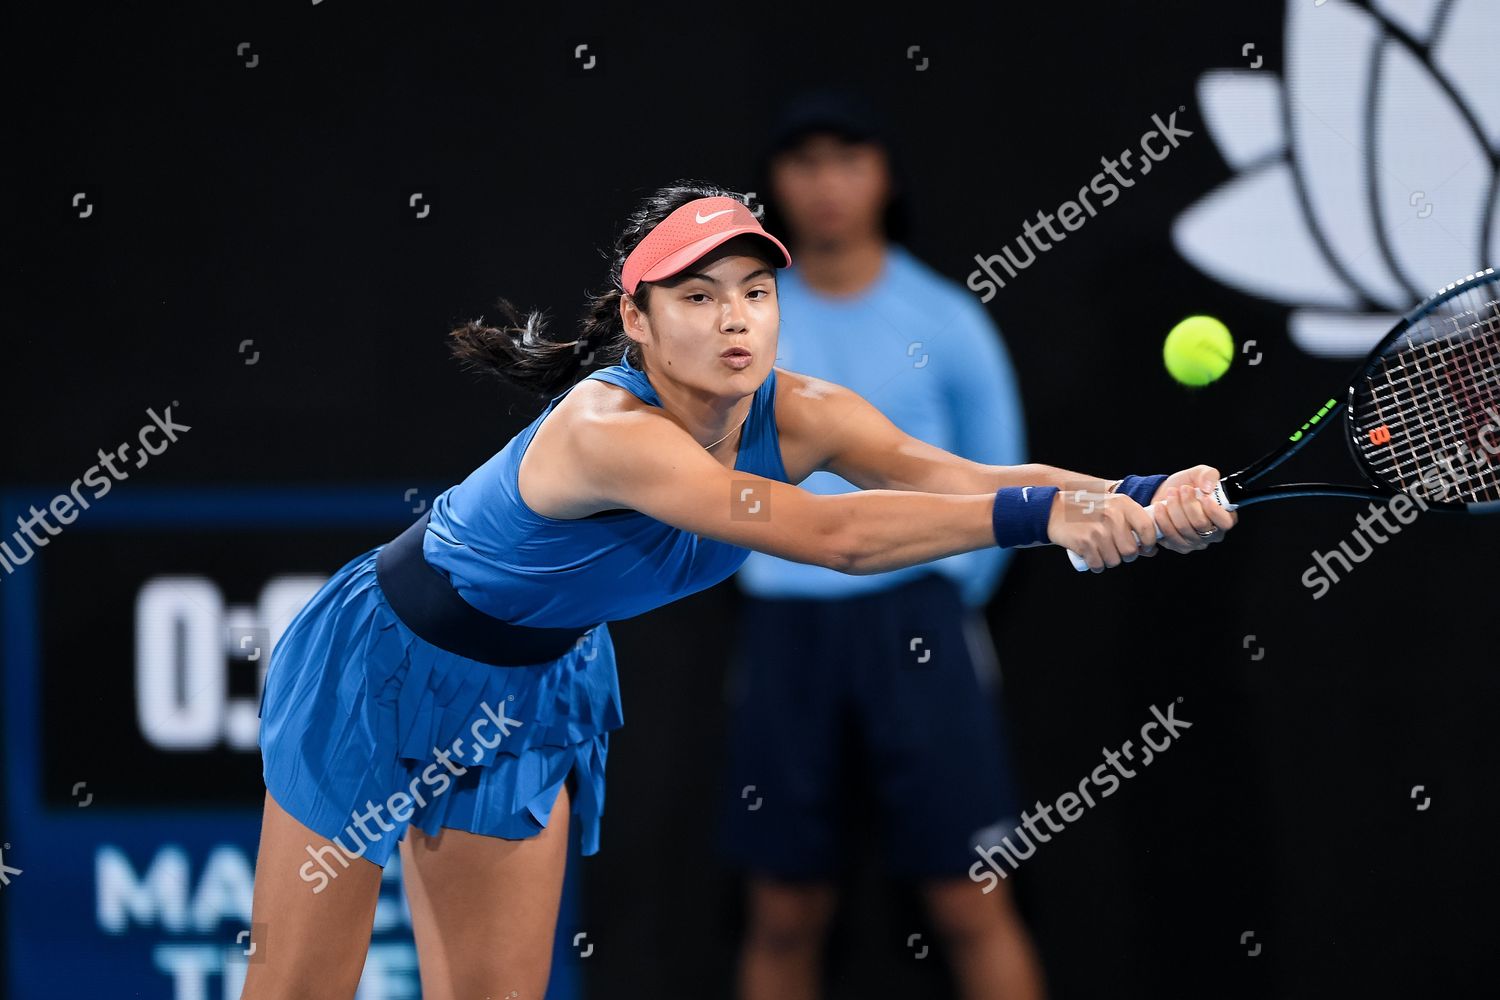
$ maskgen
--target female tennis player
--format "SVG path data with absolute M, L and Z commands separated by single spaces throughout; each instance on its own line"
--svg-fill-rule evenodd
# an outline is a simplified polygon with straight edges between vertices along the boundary
M 577 340 L 550 342 L 537 312 L 521 318 L 502 300 L 503 326 L 469 322 L 452 333 L 454 353 L 465 363 L 552 398 L 542 413 L 396 539 L 347 562 L 300 610 L 273 651 L 262 698 L 260 739 L 267 790 L 254 890 L 246 1000 L 353 997 L 367 951 L 382 869 L 399 844 L 426 999 L 542 997 L 547 983 L 571 817 L 581 824 L 582 853 L 597 853 L 608 733 L 622 723 L 609 621 L 637 615 L 727 579 L 753 549 L 858 575 L 894 569 L 988 546 L 1066 545 L 1098 572 L 1164 549 L 1191 553 L 1221 539 L 1237 516 L 1196 498 L 1219 478 L 1213 467 L 1110 481 L 1038 464 L 1009 467 L 975 464 L 907 436 L 858 395 L 837 385 L 774 367 L 778 335 L 777 270 L 792 261 L 733 191 L 681 182 L 653 193 L 632 214 L 615 244 L 610 289 L 590 299 Z M 794 485 L 825 468 L 862 487 L 858 493 L 819 497 Z M 1155 501 L 1162 538 L 1143 505 Z

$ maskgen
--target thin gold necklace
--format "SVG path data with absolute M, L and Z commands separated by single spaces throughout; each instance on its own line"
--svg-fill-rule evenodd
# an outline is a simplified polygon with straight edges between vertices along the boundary
M 721 443 L 741 428 L 748 418 L 749 412 L 748 408 L 745 417 L 728 433 L 716 441 L 709 445 L 705 446 L 705 450 L 709 450 Z

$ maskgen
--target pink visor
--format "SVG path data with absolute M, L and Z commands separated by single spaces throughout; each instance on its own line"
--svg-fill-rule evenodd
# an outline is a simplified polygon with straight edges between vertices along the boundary
M 766 239 L 777 248 L 784 260 L 778 267 L 791 265 L 790 254 L 782 243 L 765 231 L 749 208 L 738 200 L 730 197 L 711 197 L 691 201 L 675 210 L 651 230 L 629 254 L 622 269 L 622 284 L 625 292 L 633 294 L 640 282 L 661 280 L 680 272 L 710 251 L 736 236 L 750 234 Z

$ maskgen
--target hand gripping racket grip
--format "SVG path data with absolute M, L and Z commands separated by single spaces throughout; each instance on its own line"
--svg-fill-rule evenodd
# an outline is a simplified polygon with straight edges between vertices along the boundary
M 1212 495 L 1214 500 L 1223 508 L 1231 511 L 1235 509 L 1236 505 L 1230 503 L 1223 489 L 1222 482 L 1216 484 Z M 1067 550 L 1067 556 L 1077 571 L 1088 571 L 1090 567 L 1084 558 L 1071 550 Z M 1151 504 L 1145 508 L 1155 521 L 1156 515 L 1155 508 L 1156 504 Z M 1162 538 L 1162 531 L 1158 525 L 1157 530 L 1157 539 Z M 1202 490 L 1198 488 L 1197 493 L 1200 498 L 1205 495 Z M 1139 545 L 1139 536 L 1132 533 L 1135 538 Z

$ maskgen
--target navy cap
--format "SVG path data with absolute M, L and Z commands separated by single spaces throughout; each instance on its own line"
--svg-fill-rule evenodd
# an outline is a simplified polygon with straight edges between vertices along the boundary
M 881 115 L 863 99 L 850 91 L 826 88 L 804 92 L 782 106 L 769 131 L 766 153 L 769 157 L 793 147 L 811 135 L 829 132 L 851 142 L 876 142 L 885 146 L 889 130 Z

